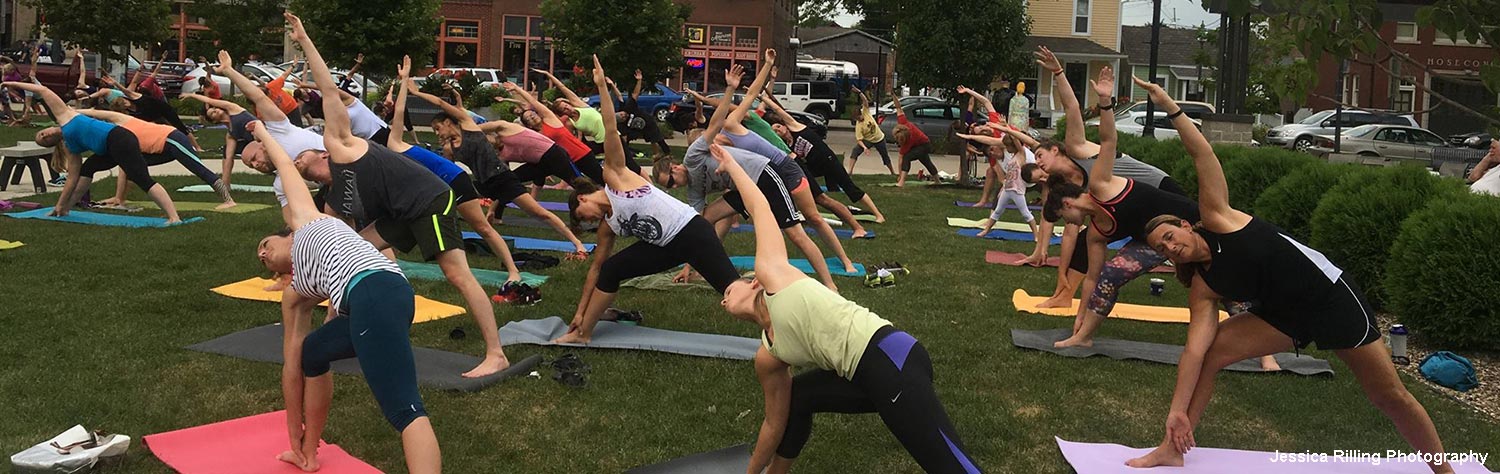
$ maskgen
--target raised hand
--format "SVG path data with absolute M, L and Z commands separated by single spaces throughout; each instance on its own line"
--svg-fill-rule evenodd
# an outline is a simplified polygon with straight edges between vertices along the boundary
M 1095 92 L 1101 97 L 1113 97 L 1114 95 L 1116 82 L 1114 72 L 1109 66 L 1105 66 L 1099 71 L 1098 78 L 1090 81 Z
M 777 52 L 773 49 L 767 49 L 764 53 L 764 60 L 767 64 L 767 66 L 776 63 Z
M 726 70 L 725 75 L 726 88 L 731 91 L 739 89 L 744 75 L 744 69 L 742 65 L 738 64 L 734 64 L 729 70 Z
M 1173 101 L 1160 85 L 1132 76 L 1135 85 L 1147 91 L 1150 98 L 1158 104 L 1164 104 Z
M 403 56 L 402 65 L 398 67 L 398 77 L 403 80 L 408 79 L 411 68 L 411 59 L 409 55 Z M 360 58 L 356 61 L 362 61 L 362 52 Z
M 364 59 L 364 55 L 361 51 L 361 53 L 358 53 L 355 59 L 355 63 L 358 64 L 362 64 L 362 63 Z M 409 55 L 407 58 L 408 58 L 409 61 Z
M 957 85 L 956 91 L 960 94 L 968 94 L 971 90 L 963 85 L 959 85 L 958 87 Z
M 634 72 L 633 77 L 638 81 L 642 80 L 643 79 L 643 75 L 641 71 L 642 70 L 636 69 Z
M 595 84 L 601 89 L 602 89 L 607 85 L 605 72 L 600 63 L 597 55 L 592 55 L 593 69 L 592 73 Z
M 291 37 L 293 41 L 300 41 L 307 38 L 301 19 L 289 11 L 285 11 L 284 16 L 285 20 L 292 30 Z
M 1033 55 L 1036 59 L 1036 63 L 1055 74 L 1062 72 L 1063 68 L 1055 55 L 1046 46 L 1041 46 Z
M 227 77 L 229 71 L 232 71 L 232 59 L 229 53 L 225 50 L 220 50 L 217 56 L 219 63 L 217 69 L 220 75 L 226 75 Z

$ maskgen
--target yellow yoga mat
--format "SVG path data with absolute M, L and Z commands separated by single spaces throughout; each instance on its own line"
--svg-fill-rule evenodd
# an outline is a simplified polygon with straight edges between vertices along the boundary
M 21 247 L 25 245 L 24 243 L 18 241 L 14 242 L 5 240 L 0 240 L 0 250 L 6 250 L 13 249 Z
M 1150 322 L 1173 323 L 1188 323 L 1190 319 L 1189 308 L 1152 306 L 1122 303 L 1118 303 L 1114 307 L 1113 314 L 1108 317 Z M 1013 295 L 1013 303 L 1018 311 L 1062 317 L 1075 317 L 1078 310 L 1079 300 L 1074 299 L 1068 308 L 1037 308 L 1036 306 L 1046 300 L 1046 298 L 1029 295 L 1025 290 L 1017 289 Z M 1219 311 L 1219 317 L 1221 321 L 1229 317 L 1224 311 Z
M 994 230 L 1003 230 L 1027 233 L 1033 232 L 1028 224 L 1022 223 L 1002 221 L 997 221 L 993 227 Z M 974 220 L 961 218 L 949 217 L 947 219 L 948 225 L 953 227 L 983 229 L 982 220 Z M 1061 236 L 1063 232 L 1063 227 L 1057 225 L 1054 229 L 1054 235 Z
M 227 209 L 219 210 L 214 208 L 222 203 L 214 202 L 175 201 L 174 205 L 179 212 L 185 211 L 192 212 L 214 212 L 236 214 L 253 212 L 272 208 L 271 205 L 255 203 L 239 203 L 235 206 Z M 156 209 L 159 207 L 153 202 L 147 201 L 145 202 L 133 202 L 128 205 L 138 205 L 143 208 Z
M 258 277 L 224 285 L 210 289 L 215 293 L 234 298 L 257 301 L 274 302 L 281 303 L 282 291 L 267 291 L 263 289 L 272 284 L 272 280 Z M 419 323 L 432 321 L 466 313 L 464 308 L 432 300 L 419 295 L 415 299 L 415 312 L 414 323 Z M 326 308 L 329 302 L 325 301 L 319 305 Z

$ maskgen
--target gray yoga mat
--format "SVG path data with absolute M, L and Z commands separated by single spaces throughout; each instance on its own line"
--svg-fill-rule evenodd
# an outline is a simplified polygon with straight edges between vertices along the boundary
M 480 378 L 463 378 L 461 374 L 475 367 L 481 360 L 477 357 L 420 347 L 413 347 L 419 384 L 447 390 L 477 391 L 487 386 L 516 375 L 525 375 L 541 362 L 541 355 L 534 355 L 515 363 L 509 368 L 496 374 Z M 274 324 L 241 331 L 186 347 L 191 350 L 262 362 L 282 363 L 282 325 Z M 332 369 L 336 374 L 363 376 L 357 360 L 353 358 L 333 362 Z
M 594 331 L 591 343 L 587 347 L 613 349 L 647 350 L 686 355 L 741 360 L 752 360 L 760 344 L 758 339 L 721 335 L 683 332 L 620 324 L 610 321 L 600 321 Z M 512 321 L 500 328 L 499 335 L 503 345 L 517 344 L 558 345 L 586 347 L 574 344 L 555 344 L 551 341 L 568 333 L 568 323 L 556 316 L 543 319 Z
M 638 467 L 626 471 L 626 474 L 742 474 L 748 469 L 751 453 L 749 444 L 744 444 L 696 454 L 652 465 Z
M 1054 342 L 1070 337 L 1070 329 L 1058 329 L 1037 331 L 1016 329 L 1011 330 L 1013 344 L 1018 347 L 1043 351 L 1067 357 L 1083 358 L 1096 355 L 1103 355 L 1117 360 L 1134 359 L 1176 365 L 1183 350 L 1182 346 L 1135 341 L 1095 338 L 1092 348 L 1081 348 L 1077 347 L 1061 349 L 1052 347 Z M 1290 353 L 1278 353 L 1273 356 L 1283 370 L 1301 375 L 1334 375 L 1329 362 L 1306 355 L 1297 355 Z M 1244 372 L 1264 372 L 1255 360 L 1244 360 L 1228 366 L 1225 370 Z

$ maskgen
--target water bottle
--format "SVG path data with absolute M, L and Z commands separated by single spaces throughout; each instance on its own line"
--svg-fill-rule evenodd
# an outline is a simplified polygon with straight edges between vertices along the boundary
M 1390 345 L 1393 361 L 1403 365 L 1409 361 L 1406 344 L 1407 342 L 1408 330 L 1403 324 L 1393 324 L 1389 330 L 1390 338 Z

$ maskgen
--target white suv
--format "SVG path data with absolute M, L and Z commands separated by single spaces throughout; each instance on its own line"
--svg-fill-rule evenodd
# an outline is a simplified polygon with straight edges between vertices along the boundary
M 795 81 L 791 82 L 777 82 L 772 85 L 771 93 L 786 109 L 806 112 L 818 115 L 826 121 L 836 116 L 835 111 L 839 110 L 838 104 L 841 97 L 838 86 L 834 82 L 820 81 Z
M 494 87 L 500 87 L 502 83 L 507 81 L 508 79 L 505 73 L 498 69 L 488 68 L 442 68 L 437 71 L 452 73 L 465 72 L 474 75 L 482 85 Z

